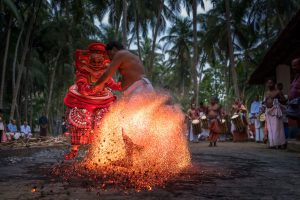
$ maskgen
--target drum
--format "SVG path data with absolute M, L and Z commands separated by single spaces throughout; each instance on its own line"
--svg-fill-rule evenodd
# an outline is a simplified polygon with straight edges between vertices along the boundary
M 201 122 L 203 130 L 204 129 L 208 129 L 208 120 L 206 116 L 205 115 L 201 117 Z
M 202 132 L 201 127 L 200 121 L 197 119 L 193 120 L 192 121 L 192 126 L 193 134 L 196 135 L 200 134 Z
M 227 123 L 225 119 L 222 119 L 220 125 L 222 133 L 227 133 L 228 132 L 228 128 Z
M 231 118 L 232 121 L 235 127 L 235 130 L 239 132 L 243 132 L 244 130 L 244 124 L 242 119 L 240 115 L 236 114 L 234 114 Z

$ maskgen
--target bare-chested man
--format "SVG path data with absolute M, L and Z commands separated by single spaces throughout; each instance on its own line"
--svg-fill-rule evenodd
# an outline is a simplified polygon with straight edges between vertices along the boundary
M 246 108 L 238 98 L 236 98 L 232 106 L 232 114 L 234 115 L 238 115 L 238 117 L 237 121 L 231 123 L 231 130 L 233 137 L 233 142 L 240 142 L 247 141 L 248 137 L 248 122 L 246 116 L 247 110 Z
M 135 55 L 127 50 L 118 42 L 111 42 L 106 45 L 106 50 L 111 62 L 106 71 L 102 75 L 95 83 L 93 87 L 92 87 L 95 92 L 100 91 L 104 88 L 104 84 L 118 71 L 121 75 L 121 85 L 124 97 L 129 99 L 135 95 L 142 93 L 146 93 L 153 92 L 154 90 L 150 82 L 145 76 L 145 72 L 144 67 L 140 59 Z M 131 165 L 132 154 L 134 149 L 138 151 L 142 149 L 142 147 L 133 143 L 131 139 L 124 132 L 122 135 L 126 150 L 126 155 L 123 160 L 119 160 L 114 164 L 127 166 Z
M 197 130 L 193 130 L 193 128 L 192 124 L 193 120 L 197 120 L 198 119 L 199 121 L 199 116 L 198 109 L 196 107 L 195 103 L 191 103 L 191 107 L 189 108 L 187 112 L 187 116 L 189 120 L 189 139 L 192 143 L 193 142 L 197 141 L 197 134 L 201 134 L 194 132 Z
M 209 138 L 208 138 L 210 142 L 209 146 L 216 146 L 216 143 L 219 137 L 219 135 L 221 131 L 220 124 L 221 108 L 221 107 L 218 102 L 218 98 L 216 97 L 212 97 L 211 100 L 210 104 L 208 106 L 207 110 L 208 114 L 209 126 L 210 133 L 209 134 Z
M 140 59 L 135 55 L 127 50 L 125 50 L 121 44 L 117 42 L 111 42 L 106 45 L 106 50 L 111 61 L 111 62 L 106 72 L 97 80 L 95 84 L 94 89 L 96 91 L 102 90 L 106 81 L 109 80 L 118 70 L 122 77 L 121 83 L 123 95 L 128 97 L 138 93 L 151 92 L 154 90 L 149 80 L 145 76 L 145 72 L 144 67 Z
M 266 127 L 267 125 L 269 147 L 272 148 L 276 148 L 285 147 L 286 142 L 285 138 L 283 122 L 282 113 L 279 101 L 280 97 L 281 99 L 280 92 L 280 91 L 276 89 L 275 84 L 275 83 L 272 79 L 268 79 L 266 84 L 267 86 L 267 90 L 265 94 L 266 109 L 265 114 L 266 112 Z
M 192 103 L 190 108 L 188 109 L 187 113 L 189 120 L 199 119 L 199 116 L 198 109 L 196 109 L 196 105 L 193 103 Z

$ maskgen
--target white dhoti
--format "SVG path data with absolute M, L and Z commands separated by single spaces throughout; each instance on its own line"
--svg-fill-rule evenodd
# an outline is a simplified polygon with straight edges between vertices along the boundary
M 202 128 L 202 130 L 201 134 L 198 135 L 198 139 L 200 140 L 204 140 L 208 138 L 209 136 L 209 129 L 206 129 Z
M 191 123 L 189 131 L 189 141 L 193 142 L 197 142 L 199 138 L 199 136 L 202 134 L 198 133 L 195 135 L 194 132 L 192 123 Z
M 21 133 L 20 132 L 16 132 L 16 134 L 15 132 L 13 136 L 15 140 L 19 139 L 21 137 Z
M 143 78 L 135 82 L 124 91 L 123 92 L 123 96 L 125 97 L 129 97 L 133 96 L 137 94 L 142 94 L 154 92 L 153 86 L 152 85 L 150 81 L 146 78 Z

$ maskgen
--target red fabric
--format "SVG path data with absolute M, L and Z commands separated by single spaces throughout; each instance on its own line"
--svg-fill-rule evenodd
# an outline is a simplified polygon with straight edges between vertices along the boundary
M 95 93 L 91 86 L 105 71 L 109 63 L 110 62 L 105 50 L 105 45 L 101 43 L 93 43 L 89 45 L 88 50 L 76 50 L 76 80 L 75 85 L 71 86 L 67 94 L 64 99 L 64 103 L 70 108 L 74 108 L 75 107 L 80 108 L 84 108 L 91 112 L 95 109 L 100 108 L 107 108 L 116 100 L 116 96 L 111 93 L 108 89 L 104 88 L 104 90 L 100 92 Z M 116 82 L 112 78 L 105 85 L 113 90 L 121 90 L 121 84 Z
M 65 105 L 72 109 L 72 108 L 85 109 L 90 112 L 92 117 L 86 119 L 90 120 L 90 124 L 99 123 L 103 114 L 102 111 L 98 117 L 97 110 L 103 108 L 107 108 L 117 99 L 108 88 L 104 88 L 101 92 L 94 92 L 91 86 L 93 85 L 106 70 L 110 61 L 107 54 L 105 50 L 105 45 L 101 43 L 93 43 L 89 45 L 88 50 L 76 50 L 76 80 L 74 84 L 69 89 L 64 99 Z M 90 132 L 93 130 L 92 127 L 79 128 L 80 122 L 80 113 L 77 113 L 73 118 L 78 120 L 73 122 L 73 124 L 69 122 L 69 130 L 71 134 L 71 139 L 72 145 L 88 144 L 92 138 Z M 114 90 L 121 90 L 121 84 L 116 82 L 112 78 L 104 85 Z M 77 119 L 77 114 L 79 118 Z
M 2 143 L 7 142 L 7 139 L 6 134 L 4 130 L 2 130 L 2 135 L 1 142 L 4 142 Z
M 64 100 L 65 105 L 71 108 L 77 107 L 78 108 L 84 108 L 91 112 L 93 112 L 94 109 L 101 108 L 107 108 L 116 100 L 116 96 L 112 95 L 108 93 L 108 98 L 100 98 L 102 97 L 96 98 L 98 97 L 93 98 L 90 96 L 79 95 L 69 90 Z
M 71 139 L 71 144 L 74 145 L 79 145 L 88 144 L 90 141 L 89 137 L 90 135 L 89 133 L 83 134 L 82 134 L 79 132 L 72 132 Z
M 218 140 L 219 136 L 219 135 L 221 132 L 221 128 L 219 124 L 218 120 L 214 119 L 210 121 L 209 128 L 210 131 L 208 139 L 211 142 L 216 142 Z
M 233 131 L 233 142 L 243 142 L 248 140 L 248 136 L 246 130 L 245 130 L 241 132 L 239 131 Z

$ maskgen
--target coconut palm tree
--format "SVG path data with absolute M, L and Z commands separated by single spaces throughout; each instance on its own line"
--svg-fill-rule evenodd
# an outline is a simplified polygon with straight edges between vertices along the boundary
M 184 96 L 186 92 L 186 88 L 190 87 L 191 81 L 191 51 L 190 51 L 192 44 L 192 39 L 191 22 L 188 18 L 183 18 L 185 19 L 178 18 L 173 26 L 170 27 L 166 36 L 164 36 L 159 40 L 165 42 L 164 49 L 167 48 L 166 52 L 169 57 L 170 68 L 174 71 L 172 72 L 173 76 L 171 80 L 173 82 L 173 87 L 176 87 L 177 92 Z

